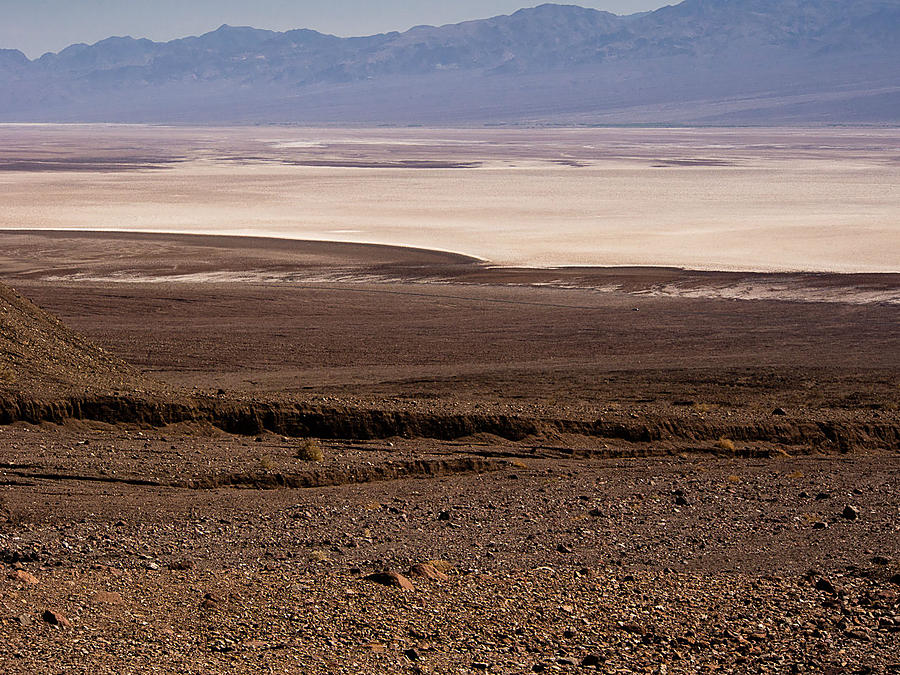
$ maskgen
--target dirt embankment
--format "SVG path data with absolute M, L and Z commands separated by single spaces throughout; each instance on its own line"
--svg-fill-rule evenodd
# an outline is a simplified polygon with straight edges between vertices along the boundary
M 0 394 L 0 422 L 62 423 L 70 419 L 160 427 L 183 422 L 204 422 L 230 433 L 251 435 L 266 431 L 287 436 L 361 440 L 397 437 L 414 437 L 453 440 L 485 433 L 517 442 L 532 437 L 551 437 L 562 434 L 623 441 L 638 445 L 657 444 L 657 448 L 645 447 L 611 451 L 591 450 L 589 454 L 600 456 L 663 454 L 683 450 L 731 450 L 727 441 L 784 446 L 803 451 L 841 451 L 896 448 L 900 445 L 900 426 L 896 422 L 808 420 L 773 415 L 771 419 L 730 422 L 724 419 L 656 418 L 578 420 L 548 417 L 542 418 L 496 414 L 462 414 L 324 406 L 256 401 L 237 401 L 216 397 L 175 400 L 152 399 L 129 395 L 82 396 L 40 400 L 20 394 Z
M 125 389 L 135 391 L 147 386 L 142 377 L 129 365 L 69 328 L 51 314 L 43 310 L 7 286 L 0 284 L 0 387 L 22 391 L 57 389 L 75 389 L 91 391 Z

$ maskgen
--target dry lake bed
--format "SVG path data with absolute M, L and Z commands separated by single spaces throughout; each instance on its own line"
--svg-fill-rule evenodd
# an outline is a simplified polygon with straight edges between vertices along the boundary
M 68 228 L 251 235 L 389 244 L 454 251 L 502 265 L 535 266 L 586 265 L 659 265 L 721 270 L 872 272 L 900 272 L 900 130 L 894 129 L 374 129 L 308 129 L 289 127 L 181 128 L 138 126 L 4 126 L 0 126 L 0 228 Z

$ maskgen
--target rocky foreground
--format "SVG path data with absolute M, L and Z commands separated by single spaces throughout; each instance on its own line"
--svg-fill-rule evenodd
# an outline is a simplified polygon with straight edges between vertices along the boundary
M 0 527 L 0 665 L 9 673 L 266 672 L 611 672 L 805 672 L 860 673 L 900 671 L 900 458 L 895 452 L 753 459 L 689 454 L 639 459 L 574 459 L 536 451 L 535 443 L 472 437 L 454 443 L 396 438 L 377 442 L 321 442 L 322 462 L 301 459 L 314 445 L 276 436 L 240 437 L 201 427 L 157 430 L 71 422 L 65 427 L 16 425 L 1 428 L 3 521 Z M 318 488 L 281 488 L 271 476 L 333 476 L 335 466 L 345 466 L 344 479 Z
M 539 274 L 436 263 L 430 254 L 410 251 L 146 237 L 27 237 L 4 263 L 23 295 L 0 288 L 0 673 L 472 673 L 591 672 L 900 673 L 900 410 L 900 314 L 894 277 L 751 278 L 798 300 L 732 300 L 719 293 L 735 279 L 667 270 L 595 271 L 596 279 L 550 288 Z M 295 281 L 196 282 L 196 276 L 259 270 L 302 275 Z M 310 273 L 347 263 L 354 269 L 350 280 L 309 281 Z M 679 298 L 653 295 L 660 285 L 680 285 Z M 601 289 L 611 274 L 618 290 Z M 172 280 L 176 269 L 194 281 Z

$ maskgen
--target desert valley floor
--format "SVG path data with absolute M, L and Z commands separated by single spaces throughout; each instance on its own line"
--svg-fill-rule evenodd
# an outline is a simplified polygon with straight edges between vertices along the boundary
M 891 207 L 879 197 L 860 211 L 880 222 L 852 274 L 825 248 L 832 272 L 646 267 L 496 265 L 465 245 L 410 247 L 246 237 L 41 230 L 44 220 L 0 236 L 0 565 L 0 668 L 9 673 L 294 672 L 346 673 L 727 672 L 887 673 L 900 671 L 900 293 Z M 32 195 L 73 173 L 88 182 L 44 213 L 91 213 L 108 193 L 120 196 L 127 174 L 146 182 L 164 168 L 103 166 L 109 155 L 49 168 L 19 148 L 2 174 L 22 215 Z M 424 161 L 413 149 L 400 159 Z

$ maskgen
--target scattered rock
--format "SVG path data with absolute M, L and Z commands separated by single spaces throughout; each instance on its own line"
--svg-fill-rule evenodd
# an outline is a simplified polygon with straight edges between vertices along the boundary
M 438 516 L 438 520 L 441 521 L 447 521 L 451 520 L 451 512 L 447 510 L 443 511 L 441 511 Z
M 33 617 L 29 614 L 21 614 L 14 619 L 20 626 L 25 627 L 31 626 L 33 623 Z
M 417 661 L 421 658 L 417 650 L 410 648 L 411 649 L 406 649 L 403 653 L 405 657 L 411 661 Z
M 438 570 L 430 564 L 426 563 L 422 563 L 413 566 L 410 570 L 410 576 L 414 576 L 436 581 L 446 581 L 450 578 L 446 574 Z
M 404 576 L 396 572 L 390 571 L 380 572 L 369 575 L 364 579 L 372 582 L 387 586 L 399 588 L 405 591 L 410 591 L 414 590 L 414 586 L 410 580 Z
M 837 595 L 837 591 L 831 582 L 827 578 L 821 577 L 816 581 L 815 586 L 816 589 L 833 595 Z
M 641 625 L 633 623 L 624 623 L 621 627 L 623 631 L 631 634 L 640 635 L 644 635 L 646 631 L 644 627 Z
M 582 659 L 581 664 L 582 667 L 598 667 L 602 665 L 606 661 L 603 657 L 597 654 L 588 654 Z
M 38 585 L 39 581 L 35 576 L 28 572 L 23 570 L 15 570 L 9 574 L 9 578 L 23 583 L 27 585 Z
M 235 647 L 235 643 L 231 640 L 226 638 L 222 638 L 213 640 L 208 643 L 208 647 L 211 651 L 219 653 L 225 653 L 233 651 Z
M 594 508 L 588 512 L 588 515 L 592 517 L 602 517 L 604 514 L 602 510 L 598 508 Z
M 688 506 L 690 505 L 687 499 L 682 495 L 676 495 L 675 500 L 675 505 L 678 506 Z
M 813 523 L 813 529 L 818 530 L 823 530 L 828 528 L 828 523 L 822 521 L 818 521 L 818 522 Z
M 889 579 L 890 583 L 900 586 L 900 574 L 895 574 Z
M 14 565 L 18 563 L 40 562 L 39 554 L 35 550 L 26 551 L 4 549 L 0 551 L 0 562 L 10 565 Z
M 572 553 L 572 549 L 566 545 L 561 543 L 556 547 L 557 552 L 561 553 L 566 554 Z
M 123 599 L 120 593 L 116 592 L 98 591 L 93 596 L 95 601 L 102 604 L 119 605 L 123 604 Z
M 788 414 L 787 413 L 783 408 L 779 407 L 773 410 L 772 414 L 775 416 L 785 416 Z
M 453 571 L 454 567 L 451 563 L 445 560 L 430 560 L 425 563 L 429 565 L 438 571 L 449 575 Z
M 194 565 L 193 561 L 186 559 L 180 559 L 182 560 L 173 561 L 168 564 L 168 569 L 172 571 L 187 571 L 193 569 Z
M 819 501 L 830 499 L 830 494 L 825 492 L 821 492 L 816 495 L 815 499 Z
M 850 521 L 856 521 L 859 517 L 859 511 L 855 506 L 847 505 L 842 512 L 842 516 L 846 519 Z
M 889 557 L 880 555 L 872 557 L 872 562 L 876 565 L 880 566 L 884 566 L 889 565 L 893 560 Z
M 48 609 L 44 611 L 42 617 L 45 622 L 51 625 L 62 627 L 72 627 L 70 621 L 60 612 Z

